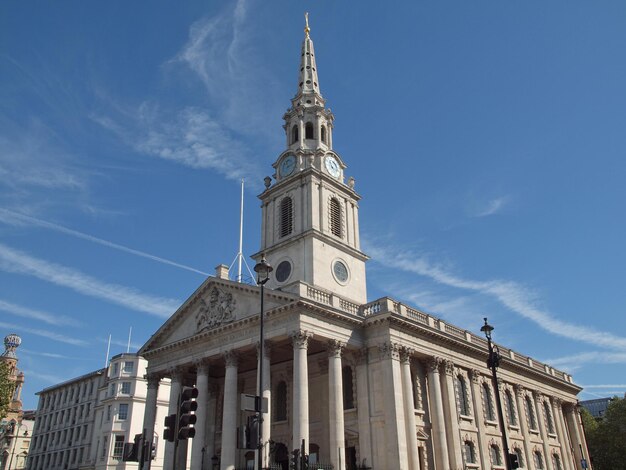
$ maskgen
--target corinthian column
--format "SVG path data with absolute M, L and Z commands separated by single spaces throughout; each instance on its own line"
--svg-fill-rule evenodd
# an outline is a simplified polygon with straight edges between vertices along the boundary
M 569 441 L 566 428 L 563 419 L 563 415 L 561 406 L 562 402 L 560 398 L 555 398 L 551 400 L 553 412 L 553 417 L 557 428 L 559 444 L 560 444 L 562 463 L 565 470 L 577 470 L 572 466 L 572 461 Z
M 448 470 L 450 467 L 446 437 L 445 420 L 439 370 L 442 360 L 434 356 L 428 364 L 428 383 L 429 393 L 432 404 L 433 415 L 431 417 L 431 424 L 433 431 L 433 437 L 436 461 L 434 466 L 438 469 Z
M 445 359 L 444 364 L 445 377 L 444 400 L 444 409 L 447 426 L 449 430 L 447 434 L 448 440 L 448 447 L 450 463 L 451 468 L 455 469 L 464 467 L 461 458 L 460 434 L 456 398 L 454 387 L 454 362 Z
M 540 434 L 543 442 L 543 449 L 545 457 L 546 463 L 546 468 L 549 470 L 552 468 L 552 462 L 550 458 L 550 447 L 548 439 L 547 421 L 548 417 L 544 417 L 544 409 L 541 395 L 540 395 L 536 390 L 533 394 L 533 398 L 536 412 L 538 420 L 538 425 L 540 430 Z
M 234 470 L 236 462 L 236 436 L 237 414 L 237 389 L 238 359 L 237 354 L 232 350 L 224 352 L 225 368 L 224 391 L 223 407 L 222 428 L 221 470 Z
M 401 373 L 402 377 L 405 416 L 406 434 L 410 470 L 420 470 L 420 466 L 417 441 L 415 413 L 413 385 L 411 373 L 411 355 L 413 351 L 408 348 L 400 348 Z
M 299 449 L 304 438 L 307 447 L 309 443 L 309 407 L 308 384 L 308 371 L 307 354 L 308 340 L 312 335 L 306 331 L 297 331 L 292 333 L 292 337 L 294 353 L 293 366 L 293 386 L 294 390 L 293 397 L 293 439 L 292 443 L 293 449 Z
M 197 421 L 194 427 L 196 431 L 195 437 L 192 440 L 191 465 L 191 470 L 202 470 L 203 456 L 203 450 L 206 444 L 206 435 L 208 412 L 209 364 L 205 361 L 200 361 L 196 363 L 197 370 L 196 387 L 198 390 L 198 395 L 197 400 L 198 406 L 196 411 Z
M 405 417 L 401 375 L 399 359 L 399 349 L 397 344 L 386 342 L 379 346 L 382 364 L 381 363 L 385 409 L 386 451 L 386 468 L 404 470 L 408 469 L 408 464 Z
M 360 457 L 361 461 L 365 460 L 368 465 L 372 465 L 372 446 L 370 426 L 369 380 L 368 379 L 368 350 L 365 348 L 359 352 L 356 370 L 357 404 L 359 439 L 359 443 Z
M 178 414 L 178 410 L 181 391 L 182 386 L 181 382 L 182 378 L 180 371 L 172 369 L 169 374 L 171 379 L 170 392 L 168 411 L 168 415 Z M 175 442 L 165 441 L 164 468 L 174 468 L 175 446 Z
M 519 411 L 519 420 L 524 438 L 524 447 L 526 467 L 530 467 L 530 463 L 532 460 L 532 454 L 530 446 L 531 445 L 528 420 L 527 415 L 528 411 L 526 408 L 524 401 L 524 386 L 517 384 L 514 386 L 517 403 L 517 407 Z
M 142 429 L 146 429 L 146 434 L 152 442 L 155 429 L 157 410 L 158 389 L 161 377 L 156 374 L 147 374 L 147 389 L 146 402 L 143 425 Z
M 328 343 L 328 353 L 329 357 L 328 370 L 329 406 L 329 431 L 330 453 L 330 462 L 336 470 L 345 470 L 345 460 L 343 457 L 345 450 L 344 423 L 343 393 L 342 380 L 342 360 L 341 355 L 344 344 L 336 340 L 330 340 Z
M 481 397 L 481 374 L 479 370 L 473 369 L 470 371 L 472 386 L 472 393 L 474 414 L 477 426 L 479 443 L 478 448 L 481 464 L 485 466 L 489 460 L 488 443 L 488 435 L 486 434 L 485 421 Z

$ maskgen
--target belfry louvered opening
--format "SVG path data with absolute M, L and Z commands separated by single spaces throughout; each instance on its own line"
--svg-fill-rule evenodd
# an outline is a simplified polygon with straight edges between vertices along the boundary
M 286 197 L 281 200 L 280 205 L 280 225 L 279 229 L 280 237 L 284 237 L 292 233 L 293 229 L 293 205 L 291 197 Z
M 336 236 L 341 238 L 343 237 L 342 224 L 342 214 L 340 202 L 337 198 L 333 197 L 330 200 L 330 209 L 329 213 L 330 217 L 330 225 L 331 233 Z

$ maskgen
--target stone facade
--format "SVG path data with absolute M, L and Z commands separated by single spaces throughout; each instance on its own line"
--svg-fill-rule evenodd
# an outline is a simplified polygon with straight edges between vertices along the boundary
M 275 269 L 264 290 L 264 356 L 258 358 L 261 288 L 230 281 L 220 265 L 216 277 L 209 277 L 138 352 L 148 360 L 148 377 L 171 379 L 170 412 L 176 412 L 178 395 L 183 386 L 198 387 L 197 437 L 178 448 L 176 469 L 204 470 L 207 456 L 216 457 L 220 469 L 251 468 L 260 457 L 264 468 L 274 462 L 286 470 L 290 453 L 304 443 L 311 461 L 332 464 L 334 469 L 419 470 L 503 469 L 502 431 L 508 434 L 510 450 L 518 455 L 523 469 L 576 470 L 581 457 L 588 458 L 575 400 L 580 389 L 568 374 L 501 346 L 500 384 L 495 391 L 487 365 L 487 340 L 387 297 L 367 302 L 365 275 L 366 255 L 359 250 L 358 197 L 353 179 L 344 180 L 345 163 L 332 148 L 333 117 L 320 93 L 313 45 L 307 25 L 302 47 L 298 91 L 285 115 L 286 150 L 275 160 L 273 178 L 265 178 L 266 189 L 260 196 L 262 206 L 261 250 L 253 256 L 258 262 L 264 256 Z M 263 416 L 263 444 L 260 452 L 237 449 L 237 428 L 245 425 L 249 412 L 241 411 L 240 394 L 256 395 L 259 361 L 263 361 L 262 394 L 270 404 Z M 158 436 L 164 431 L 155 406 L 147 406 L 143 426 Z M 506 430 L 499 427 L 494 394 L 500 393 L 505 409 Z M 165 467 L 174 468 L 174 443 L 165 444 Z M 148 389 L 147 403 L 154 403 L 158 388 Z

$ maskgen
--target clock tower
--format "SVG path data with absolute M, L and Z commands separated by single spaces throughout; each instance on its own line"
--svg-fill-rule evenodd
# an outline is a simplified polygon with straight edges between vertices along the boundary
M 358 214 L 359 195 L 354 191 L 354 178 L 344 181 L 345 162 L 333 149 L 334 116 L 321 95 L 314 51 L 307 16 L 304 39 L 301 50 L 298 90 L 283 118 L 285 122 L 286 148 L 278 157 L 274 164 L 275 174 L 265 179 L 265 190 L 259 197 L 262 202 L 262 223 L 261 250 L 252 257 L 258 261 L 263 254 L 274 268 L 274 274 L 266 286 L 276 289 L 285 288 L 295 282 L 300 281 L 360 303 L 367 302 L 365 262 L 368 258 L 360 249 Z

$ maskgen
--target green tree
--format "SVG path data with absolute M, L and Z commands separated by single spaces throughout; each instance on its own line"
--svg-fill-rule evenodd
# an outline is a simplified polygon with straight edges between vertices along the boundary
M 10 371 L 9 367 L 7 363 L 1 360 L 0 365 L 0 419 L 3 419 L 7 414 L 14 390 L 14 382 L 10 378 Z
M 616 397 L 610 402 L 604 417 L 601 421 L 595 421 L 588 412 L 583 411 L 582 418 L 591 458 L 594 470 L 626 470 L 626 399 L 621 399 Z

